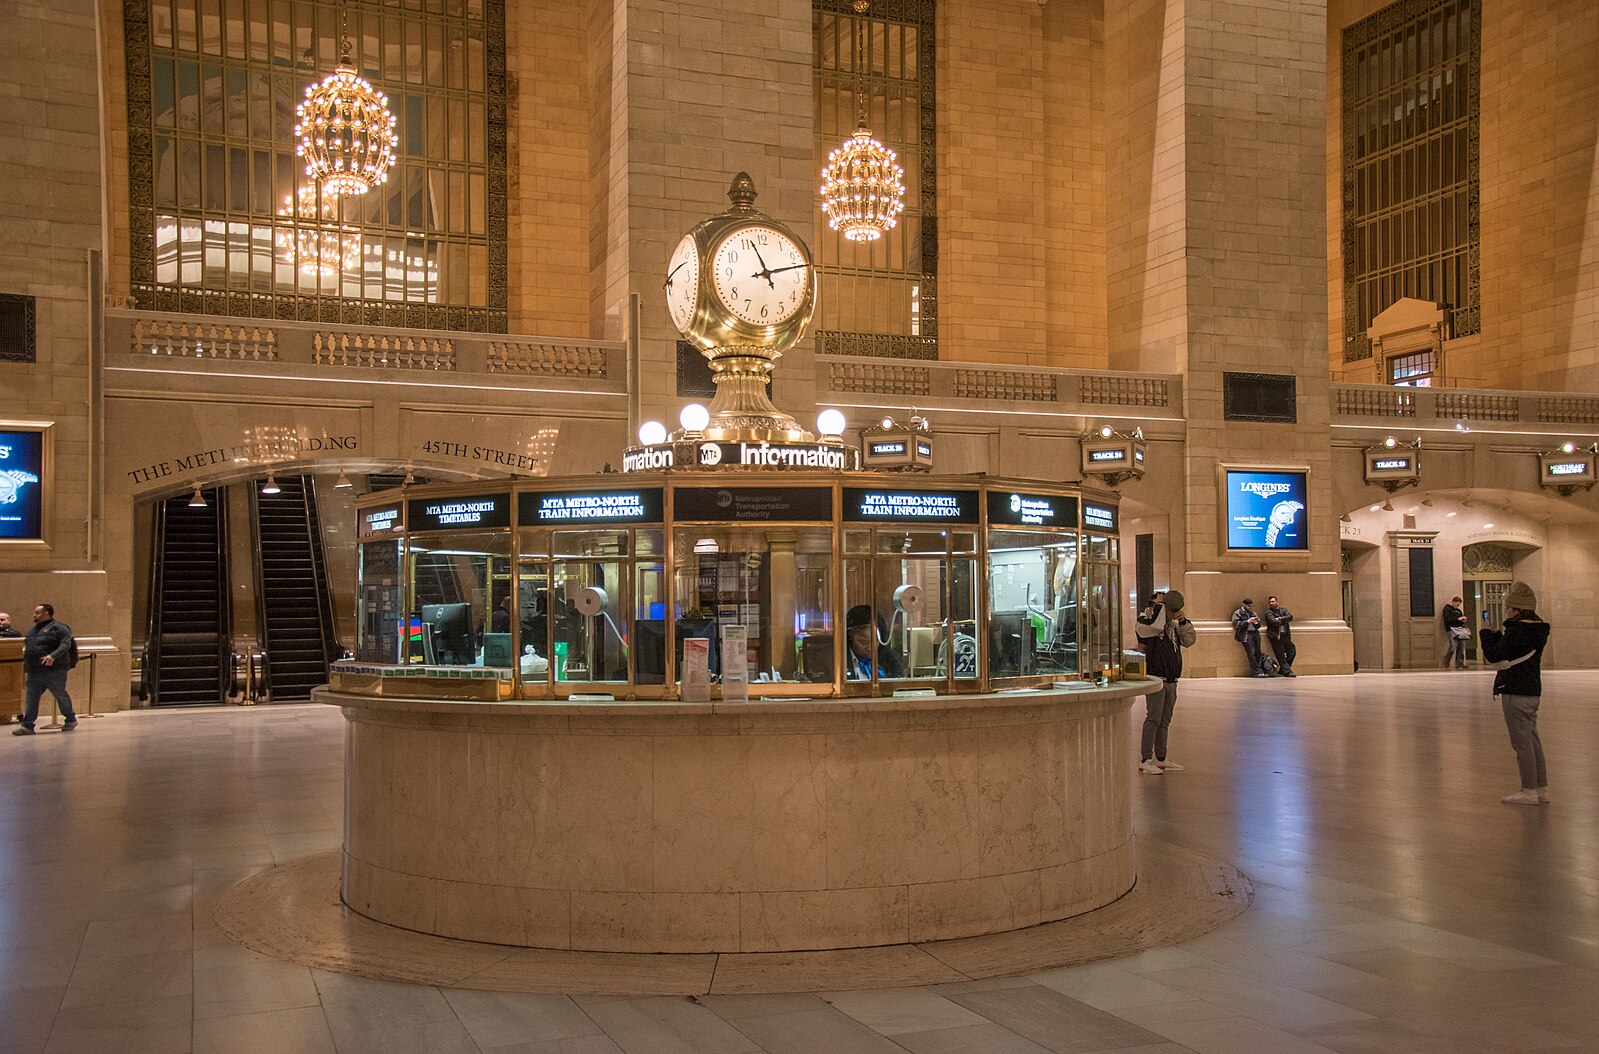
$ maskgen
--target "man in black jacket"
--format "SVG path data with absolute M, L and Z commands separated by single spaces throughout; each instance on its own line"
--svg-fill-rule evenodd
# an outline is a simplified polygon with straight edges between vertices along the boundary
M 1515 581 L 1504 598 L 1506 614 L 1501 630 L 1483 629 L 1480 634 L 1483 656 L 1497 671 L 1492 692 L 1501 699 L 1502 709 L 1519 768 L 1521 791 L 1502 797 L 1503 803 L 1523 805 L 1548 804 L 1549 796 L 1546 766 L 1537 725 L 1538 710 L 1541 702 L 1541 659 L 1551 628 L 1535 613 L 1536 595 L 1525 582 Z
M 12 735 L 34 735 L 41 697 L 47 689 L 55 699 L 64 722 L 62 732 L 70 732 L 76 728 L 77 720 L 67 688 L 68 675 L 72 665 L 73 639 L 70 627 L 55 620 L 53 605 L 40 603 L 33 611 L 34 624 L 26 636 L 24 644 L 24 669 L 26 678 L 25 707 L 20 726 Z
M 1292 613 L 1287 609 L 1280 606 L 1276 596 L 1270 596 L 1265 614 L 1268 640 L 1278 663 L 1280 675 L 1286 677 L 1295 677 L 1292 667 L 1297 651 L 1291 636 Z
M 1463 598 L 1456 596 L 1442 609 L 1442 623 L 1446 639 L 1446 650 L 1443 660 L 1443 668 L 1448 669 L 1453 657 L 1455 669 L 1464 669 L 1466 645 L 1470 637 L 1468 622 L 1461 606 Z
M 5 612 L 0 612 L 0 638 L 15 638 L 23 635 L 12 626 L 11 616 Z
M 1138 617 L 1135 632 L 1145 647 L 1149 674 L 1162 680 L 1161 688 L 1146 697 L 1146 718 L 1142 730 L 1140 773 L 1151 774 L 1183 770 L 1183 765 L 1167 760 L 1167 742 L 1183 663 L 1181 649 L 1195 644 L 1196 633 L 1191 623 L 1183 614 L 1184 597 L 1177 590 L 1154 594 L 1152 606 Z
M 1253 608 L 1253 599 L 1247 598 L 1242 601 L 1241 606 L 1232 613 L 1231 620 L 1235 633 L 1235 640 L 1242 645 L 1249 663 L 1251 677 L 1268 677 L 1260 644 L 1260 620 Z

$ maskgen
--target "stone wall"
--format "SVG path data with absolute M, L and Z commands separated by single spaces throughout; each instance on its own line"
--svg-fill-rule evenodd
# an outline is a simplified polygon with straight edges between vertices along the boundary
M 93 345 L 92 291 L 99 279 L 102 208 L 100 101 L 93 71 L 99 63 L 94 0 L 16 1 L 5 14 L 8 57 L 0 71 L 0 93 L 7 101 L 0 114 L 7 154 L 0 176 L 0 291 L 36 297 L 37 363 L 0 363 L 0 391 L 5 392 L 5 419 L 51 424 L 54 463 L 46 475 L 45 544 L 0 547 L 0 605 L 24 629 L 37 602 L 53 603 L 61 620 L 73 626 L 83 650 L 102 651 L 96 694 L 103 700 L 114 695 L 123 656 L 112 653 L 107 639 L 107 594 L 101 556 L 102 461 L 99 450 L 100 353 Z M 81 708 L 88 668 L 73 677 Z

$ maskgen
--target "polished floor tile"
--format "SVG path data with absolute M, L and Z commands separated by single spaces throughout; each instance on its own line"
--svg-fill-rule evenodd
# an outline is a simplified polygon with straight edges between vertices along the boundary
M 1520 809 L 1497 802 L 1516 783 L 1513 760 L 1486 674 L 1383 674 L 1261 682 L 1232 680 L 1186 682 L 1171 741 L 1187 772 L 1138 779 L 1133 788 L 1136 829 L 1176 848 L 1236 864 L 1255 883 L 1256 901 L 1243 917 L 1185 943 L 1093 965 L 976 981 L 881 989 L 840 955 L 831 990 L 814 994 L 578 997 L 440 988 L 372 980 L 270 959 L 232 942 L 212 918 L 226 891 L 256 873 L 337 846 L 342 802 L 342 719 L 336 710 L 311 706 L 123 714 L 85 722 L 75 737 L 0 738 L 0 1054 L 300 1054 L 457 1054 L 881 1054 L 1035 1054 L 1046 1052 L 1149 1054 L 1594 1051 L 1590 1006 L 1599 978 L 1599 672 L 1548 673 L 1541 718 L 1554 804 Z M 507 950 L 453 965 L 488 988 L 512 987 L 523 974 L 604 969 L 603 961 Z M 661 957 L 663 986 L 712 967 L 709 957 Z M 759 966 L 782 974 L 781 956 Z

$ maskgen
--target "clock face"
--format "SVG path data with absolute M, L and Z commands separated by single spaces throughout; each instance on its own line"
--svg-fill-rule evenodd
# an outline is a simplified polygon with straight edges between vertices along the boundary
M 679 330 L 686 333 L 692 319 L 697 299 L 699 280 L 699 259 L 694 240 L 691 236 L 685 236 L 678 244 L 670 260 L 665 285 L 665 296 L 671 319 Z
M 803 250 L 793 239 L 771 227 L 756 225 L 738 229 L 722 241 L 713 254 L 714 288 L 723 303 L 735 317 L 754 326 L 776 326 L 798 314 L 807 304 L 812 281 L 810 264 Z

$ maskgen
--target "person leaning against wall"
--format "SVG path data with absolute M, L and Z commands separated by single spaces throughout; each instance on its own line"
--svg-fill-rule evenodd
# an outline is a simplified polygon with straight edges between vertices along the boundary
M 1522 789 L 1501 799 L 1502 803 L 1522 805 L 1546 804 L 1550 801 L 1545 760 L 1537 725 L 1541 696 L 1541 660 L 1551 629 L 1536 613 L 1536 596 L 1528 584 L 1518 581 L 1513 582 L 1504 600 L 1506 615 L 1500 630 L 1484 629 L 1480 634 L 1483 656 L 1497 670 L 1492 693 L 1500 698 L 1509 736 L 1517 761 Z
M 70 732 L 76 729 L 77 720 L 67 688 L 69 672 L 76 664 L 77 650 L 70 627 L 54 618 L 54 607 L 46 603 L 36 606 L 33 614 L 34 624 L 26 636 L 24 647 L 24 667 L 26 679 L 25 707 L 20 726 L 12 732 L 15 736 L 34 735 L 41 698 L 47 690 L 55 699 L 64 722 L 62 732 Z

